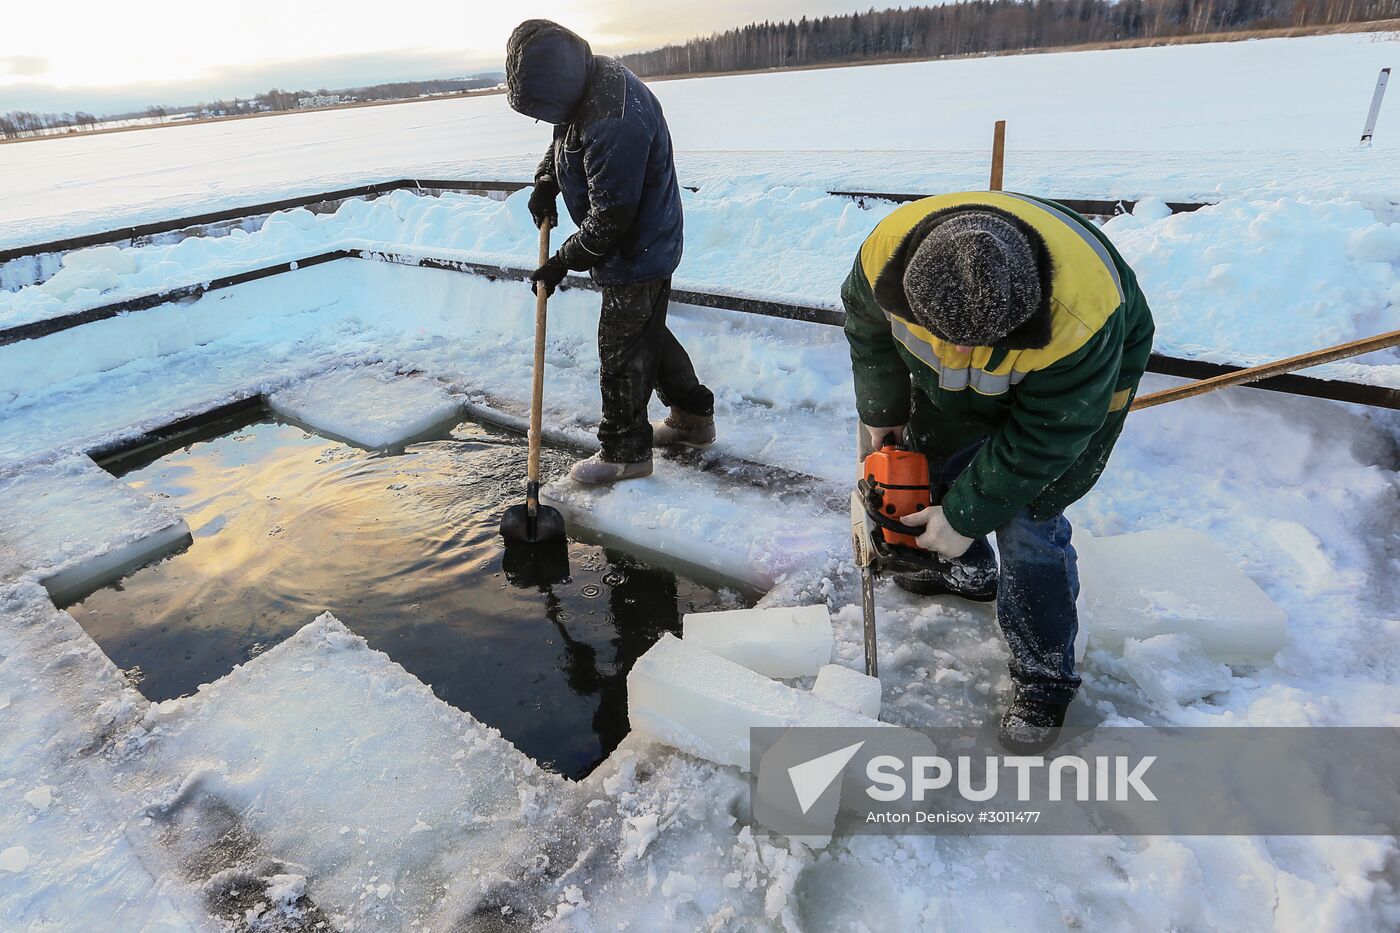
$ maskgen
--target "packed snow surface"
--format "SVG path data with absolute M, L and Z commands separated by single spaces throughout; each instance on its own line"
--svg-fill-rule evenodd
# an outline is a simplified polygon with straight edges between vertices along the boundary
M 683 183 L 697 185 L 758 175 L 783 183 L 850 190 L 969 190 L 985 185 L 993 120 L 1008 119 L 1007 188 L 1068 197 L 1132 197 L 1154 194 L 1182 199 L 1280 187 L 1395 193 L 1397 145 L 1394 93 L 1383 109 L 1373 150 L 1356 150 L 1378 70 L 1396 62 L 1394 34 L 1375 33 L 897 64 L 653 82 L 674 136 Z M 529 179 L 548 142 L 550 128 L 510 112 L 503 94 L 44 140 L 0 147 L 0 249 L 236 205 L 402 177 Z
M 1399 848 L 1392 837 L 863 838 L 836 831 L 824 851 L 756 835 L 744 825 L 747 731 L 754 721 L 866 721 L 822 685 L 785 684 L 668 637 L 633 672 L 638 730 L 584 782 L 550 776 L 328 617 L 193 696 L 151 706 L 39 584 L 54 566 L 138 538 L 148 506 L 86 509 L 86 452 L 233 400 L 274 394 L 318 375 L 367 367 L 441 389 L 465 409 L 514 425 L 528 413 L 535 302 L 525 285 L 377 262 L 341 260 L 0 348 L 0 475 L 26 492 L 5 497 L 0 522 L 32 516 L 0 542 L 0 928 L 160 929 L 305 925 L 377 930 L 506 924 L 549 929 L 857 929 L 874 917 L 894 929 L 1223 929 L 1379 930 L 1400 927 Z M 860 241 L 889 207 L 829 197 L 824 188 L 971 189 L 984 185 L 990 119 L 1012 117 L 1008 186 L 1050 196 L 1150 196 L 1104 228 L 1138 272 L 1158 322 L 1160 351 L 1245 363 L 1400 327 L 1400 177 L 1383 110 L 1375 149 L 1351 149 L 1377 68 L 1397 47 L 1389 37 L 1346 36 L 656 83 L 683 152 L 688 252 L 675 284 L 832 306 Z M 1399 425 L 1393 413 L 1238 388 L 1133 414 L 1099 485 L 1068 512 L 1085 547 L 1085 599 L 1110 593 L 1094 576 L 1094 538 L 1201 532 L 1218 547 L 1202 580 L 1237 567 L 1213 608 L 1178 575 L 1152 591 L 1158 626 L 1096 640 L 1091 609 L 1077 722 L 1117 725 L 1386 725 L 1400 724 Z M 690 560 L 768 591 L 761 608 L 825 604 L 835 627 L 829 660 L 850 674 L 862 667 L 862 620 L 845 519 L 856 433 L 847 345 L 839 329 L 676 305 L 667 320 L 716 394 L 717 445 L 692 459 L 659 459 L 654 477 L 601 492 L 556 485 L 573 523 L 660 559 Z M 475 98 L 0 146 L 0 237 L 7 244 L 398 174 L 528 178 L 548 130 L 505 112 L 503 98 Z M 69 255 L 50 284 L 0 294 L 0 327 L 354 243 L 375 250 L 529 266 L 535 243 L 523 201 L 401 194 L 319 215 L 286 211 L 253 233 Z M 883 721 L 899 726 L 977 725 L 996 717 L 1009 690 L 1005 648 L 989 605 L 919 599 L 882 584 L 877 594 Z M 545 437 L 586 447 L 598 423 L 597 294 L 569 288 L 550 301 Z M 1211 652 L 1244 588 L 1243 573 L 1287 619 L 1279 643 L 1247 638 L 1248 665 Z M 1400 386 L 1393 352 L 1318 372 Z M 1209 194 L 1221 204 L 1169 217 L 1160 200 Z M 347 392 L 342 411 L 369 420 L 375 407 Z
M 40 911 L 77 911 L 42 879 L 82 870 L 82 851 L 101 850 L 109 875 L 68 886 L 116 917 L 197 917 L 250 890 L 266 915 L 292 874 L 307 880 L 292 909 L 374 925 L 503 903 L 535 924 L 578 929 L 707 927 L 724 919 L 752 927 L 817 929 L 879 911 L 898 925 L 995 926 L 1013 911 L 1028 929 L 1057 929 L 1067 921 L 1109 927 L 1308 925 L 1323 929 L 1383 928 L 1395 914 L 1392 840 L 1368 839 L 877 839 L 836 836 L 821 854 L 754 837 L 734 821 L 744 795 L 739 746 L 726 744 L 729 767 L 670 752 L 636 735 L 582 785 L 531 798 L 564 811 L 539 834 L 556 840 L 548 870 L 532 873 L 510 850 L 480 849 L 479 870 L 501 872 L 507 890 L 482 885 L 472 873 L 440 897 L 405 880 L 400 865 L 456 856 L 416 845 L 442 813 L 429 785 L 452 758 L 449 732 L 481 728 L 436 703 L 386 660 L 327 633 L 262 657 L 194 698 L 148 710 L 71 620 L 25 580 L 1 594 L 0 719 L 35 715 L 34 741 L 4 760 L 14 807 L 48 829 L 0 816 L 0 851 L 22 846 L 31 858 L 25 871 L 0 873 L 0 900 L 22 926 Z M 1134 414 L 1102 482 L 1070 514 L 1083 536 L 1188 526 L 1209 534 L 1289 616 L 1288 644 L 1271 661 L 1238 672 L 1210 658 L 1194 638 L 1173 633 L 1125 640 L 1121 651 L 1091 646 L 1081 668 L 1087 684 L 1078 708 L 1089 721 L 1172 724 L 1395 723 L 1399 670 L 1391 577 L 1397 485 L 1395 423 L 1385 414 L 1251 390 L 1234 390 Z M 519 421 L 528 409 L 534 302 L 526 287 L 440 271 L 347 260 L 245 285 L 191 303 L 0 348 L 8 383 L 0 402 L 0 461 L 15 473 L 237 397 L 276 390 L 315 373 L 372 363 L 437 381 L 474 409 Z M 854 453 L 848 355 L 839 329 L 679 307 L 669 320 L 716 394 L 720 441 L 698 464 L 659 459 L 654 478 L 584 495 L 611 535 L 745 572 L 757 562 L 770 607 L 826 603 L 835 615 L 834 664 L 862 667 L 861 625 L 844 508 Z M 1004 649 L 989 607 L 953 601 L 921 601 L 887 585 L 877 594 L 885 720 L 900 725 L 973 724 L 995 715 L 1007 687 Z M 750 713 L 840 707 L 711 655 L 697 665 L 693 646 L 655 682 L 654 733 L 665 740 L 727 742 Z M 551 301 L 545 418 L 547 436 L 581 442 L 597 424 L 596 294 L 570 289 Z M 368 753 L 388 742 L 387 721 L 410 738 L 389 756 L 414 791 L 383 807 Z M 247 860 L 202 844 L 197 827 L 252 806 L 238 825 L 256 847 Z M 337 862 L 342 828 L 363 829 L 381 857 Z M 1246 866 L 1255 880 L 1224 892 L 1203 884 L 1221 865 Z M 121 817 L 150 806 L 151 826 L 123 837 Z M 109 749 L 128 776 L 118 782 L 103 757 L 75 755 L 85 745 Z M 707 718 L 675 695 L 675 676 L 685 672 Z M 1017 894 L 990 898 L 976 878 L 989 870 Z M 514 759 L 489 740 L 481 754 L 492 769 Z M 53 787 L 50 807 L 39 815 L 23 795 Z M 456 781 L 475 773 L 468 750 Z M 303 811 L 316 832 L 296 830 Z

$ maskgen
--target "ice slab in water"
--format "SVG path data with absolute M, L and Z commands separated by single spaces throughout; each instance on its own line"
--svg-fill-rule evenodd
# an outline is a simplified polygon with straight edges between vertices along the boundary
M 1111 537 L 1076 540 L 1081 581 L 1080 614 L 1093 646 L 1119 652 L 1128 638 L 1143 640 L 1158 635 L 1177 633 L 1193 636 L 1211 659 L 1227 663 L 1266 665 L 1287 643 L 1287 616 L 1236 564 L 1232 558 L 1209 537 L 1191 529 L 1173 528 Z
M 708 760 L 750 770 L 749 728 L 805 726 L 867 727 L 881 724 L 857 713 L 826 702 L 807 691 L 793 688 L 668 634 L 664 636 L 634 664 L 627 681 L 629 720 L 635 733 Z
M 686 614 L 683 619 L 683 639 L 722 657 L 769 677 L 788 678 L 811 676 L 830 661 L 834 637 L 830 616 L 825 604 L 801 607 L 773 607 Z
M 849 516 L 822 508 L 820 503 L 801 501 L 779 503 L 770 492 L 738 485 L 688 467 L 657 459 L 653 476 L 604 487 L 588 487 L 566 479 L 549 484 L 542 492 L 542 500 L 560 510 L 572 534 L 583 533 L 606 544 L 616 542 L 633 553 L 663 562 L 677 562 L 699 570 L 700 576 L 735 582 L 766 592 L 786 573 L 822 565 L 833 541 L 847 541 Z
M 271 394 L 267 402 L 278 414 L 310 427 L 317 432 L 367 448 L 376 449 L 401 445 L 455 419 L 460 414 L 460 404 L 439 384 L 428 378 L 398 375 L 386 367 L 358 367 L 336 370 L 312 377 Z
M 193 788 L 205 790 L 236 811 L 267 852 L 306 876 L 308 896 L 343 929 L 455 929 L 491 887 L 510 875 L 514 859 L 538 845 L 529 829 L 559 793 L 564 780 L 542 770 L 493 730 L 438 699 L 429 688 L 326 613 L 285 642 L 189 697 L 153 706 L 144 723 L 153 738 L 143 754 L 157 773 L 187 774 L 177 799 L 191 799 Z
M 812 693 L 829 703 L 857 712 L 872 719 L 878 718 L 881 707 L 882 690 L 879 679 L 841 665 L 827 664 L 818 671 Z
M 190 538 L 185 521 L 100 468 L 87 457 L 74 457 L 0 478 L 0 573 L 5 573 L 5 564 L 35 572 L 57 603 L 63 603 L 157 557 L 183 546 Z

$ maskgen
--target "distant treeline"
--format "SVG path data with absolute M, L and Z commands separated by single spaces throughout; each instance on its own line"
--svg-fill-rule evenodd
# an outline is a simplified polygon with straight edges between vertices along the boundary
M 417 81 L 395 82 L 363 87 L 291 91 L 274 89 L 256 96 L 254 100 L 262 109 L 270 110 L 294 109 L 301 98 L 335 96 L 356 101 L 389 100 L 416 98 L 423 95 L 457 93 L 491 87 L 505 80 L 503 75 L 482 75 L 459 79 L 437 79 Z
M 23 111 L 14 111 L 0 115 L 0 138 L 9 138 L 74 129 L 89 129 L 99 122 L 98 118 L 91 114 L 80 111 L 72 113 L 39 113 Z
M 1400 17 L 1400 0 L 961 0 L 946 5 L 868 12 L 795 21 L 758 23 L 650 51 L 621 56 L 622 63 L 641 76 L 753 70 L 892 58 L 935 58 L 1131 40 L 1200 36 L 1230 31 L 1317 27 Z

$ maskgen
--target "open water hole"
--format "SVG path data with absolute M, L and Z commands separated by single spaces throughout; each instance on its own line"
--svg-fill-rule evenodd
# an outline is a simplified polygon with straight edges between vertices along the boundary
M 556 585 L 527 585 L 506 576 L 498 527 L 502 510 L 523 500 L 524 437 L 471 422 L 393 454 L 372 454 L 257 413 L 179 448 L 147 450 L 105 464 L 133 487 L 164 500 L 186 517 L 193 544 L 88 596 L 68 609 L 116 664 L 128 671 L 153 702 L 186 695 L 269 649 L 326 610 L 431 687 L 438 697 L 492 726 L 538 762 L 572 778 L 585 775 L 627 735 L 626 676 L 632 664 L 664 632 L 679 633 L 683 613 L 748 605 L 746 596 L 713 588 L 615 549 L 570 541 L 570 578 Z M 567 452 L 545 448 L 542 469 L 546 479 L 562 474 L 573 457 Z

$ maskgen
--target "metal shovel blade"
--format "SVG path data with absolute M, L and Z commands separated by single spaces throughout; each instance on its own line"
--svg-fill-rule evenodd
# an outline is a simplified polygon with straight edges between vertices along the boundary
M 500 530 L 505 546 L 503 567 L 512 585 L 527 587 L 546 586 L 562 582 L 569 576 L 568 557 L 568 545 L 563 517 L 555 508 L 539 504 L 532 521 L 528 505 L 522 504 L 508 508 L 502 518 Z
M 567 547 L 564 519 L 558 509 L 542 504 L 538 505 L 532 521 L 528 504 L 520 504 L 507 509 L 502 517 L 500 531 L 507 548 L 517 545 L 529 547 L 549 546 L 555 544 Z

